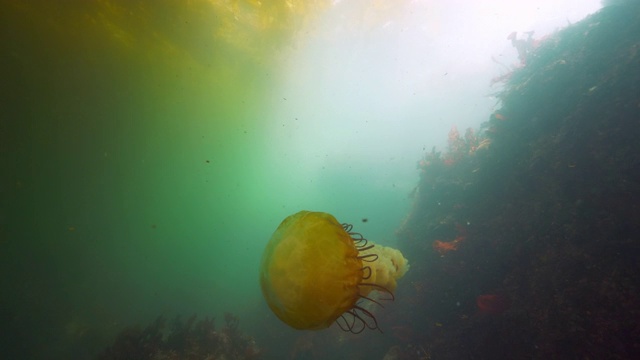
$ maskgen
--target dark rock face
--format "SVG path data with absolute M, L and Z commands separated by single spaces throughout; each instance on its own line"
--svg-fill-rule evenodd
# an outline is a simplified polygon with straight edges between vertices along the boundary
M 525 65 L 508 76 L 501 97 L 502 106 L 473 137 L 451 136 L 449 149 L 443 155 L 432 150 L 420 163 L 422 178 L 416 190 L 413 210 L 399 231 L 402 252 L 410 254 L 411 271 L 407 274 L 409 286 L 397 299 L 412 310 L 405 315 L 418 340 L 434 359 L 522 359 L 622 359 L 638 357 L 640 348 L 640 5 L 629 4 L 609 7 L 541 41 L 539 46 L 528 54 Z M 479 310 L 477 300 L 480 295 L 483 301 L 508 298 L 508 306 L 483 302 L 482 307 L 502 309 L 491 314 Z

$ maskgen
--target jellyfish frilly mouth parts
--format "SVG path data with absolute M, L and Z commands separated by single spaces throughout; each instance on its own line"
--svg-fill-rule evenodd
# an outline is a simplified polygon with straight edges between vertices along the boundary
M 263 294 L 269 306 L 276 316 L 293 328 L 313 330 L 326 328 L 336 322 L 343 330 L 358 333 L 367 328 L 379 330 L 377 321 L 373 313 L 362 305 L 366 300 L 382 306 L 381 302 L 370 297 L 371 291 L 378 291 L 387 295 L 378 300 L 393 300 L 397 281 L 408 271 L 408 262 L 398 250 L 374 244 L 352 230 L 352 225 L 339 223 L 331 214 L 319 212 L 301 211 L 286 218 L 274 232 L 263 254 L 260 272 L 260 281 Z

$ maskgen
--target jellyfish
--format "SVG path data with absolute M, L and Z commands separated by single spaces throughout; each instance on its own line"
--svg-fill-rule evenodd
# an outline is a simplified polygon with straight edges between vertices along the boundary
M 408 270 L 408 262 L 398 250 L 374 244 L 366 239 L 359 233 L 352 232 L 352 225 L 339 223 L 330 213 L 301 211 L 284 219 L 272 236 L 263 254 L 260 271 L 261 288 L 267 303 L 277 317 L 293 328 L 315 330 L 326 328 L 336 322 L 343 330 L 358 333 L 366 328 L 379 330 L 376 318 L 366 305 L 365 301 L 382 306 L 381 300 L 393 300 L 397 282 Z M 371 294 L 374 290 L 386 296 L 376 299 Z

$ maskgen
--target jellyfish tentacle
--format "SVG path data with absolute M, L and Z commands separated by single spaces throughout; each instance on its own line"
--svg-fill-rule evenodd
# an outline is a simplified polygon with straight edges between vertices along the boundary
M 375 288 L 391 296 L 390 297 L 389 299 L 380 299 L 382 300 L 393 301 L 395 300 L 395 296 L 394 295 L 391 291 L 384 287 L 380 285 L 372 283 L 366 283 L 362 282 L 358 285 L 361 286 L 367 286 Z
M 362 307 L 356 304 L 349 312 L 355 316 L 363 325 L 361 329 L 360 329 L 358 333 L 363 331 L 366 328 L 372 329 L 376 329 L 381 332 L 383 331 L 378 327 L 378 323 L 374 315 L 369 311 Z M 360 313 L 364 315 L 364 317 L 360 315 Z M 368 318 L 371 322 L 367 321 Z
M 367 300 L 372 302 L 378 305 L 382 308 L 384 308 L 384 307 L 381 303 L 374 299 L 363 295 L 359 295 L 361 299 Z
M 365 321 L 360 317 L 355 310 L 355 306 L 354 309 L 348 311 L 345 313 L 351 316 L 352 321 L 351 325 L 348 329 L 348 331 L 354 334 L 358 334 L 362 332 L 365 328 L 367 328 Z
M 352 232 L 353 226 L 352 224 L 344 223 L 341 224 L 343 228 L 349 235 L 353 241 L 357 248 L 361 242 L 362 242 L 366 243 L 365 244 L 361 246 L 365 246 L 368 242 L 366 238 L 360 233 L 356 232 Z
M 351 224 L 346 223 L 342 223 L 341 225 L 346 232 L 348 233 L 353 229 L 353 225 Z
M 375 247 L 375 246 L 376 245 L 372 244 L 368 246 L 358 247 L 358 251 L 366 251 L 371 249 Z
M 378 255 L 376 254 L 369 254 L 365 255 L 359 256 L 357 258 L 363 261 L 369 262 L 373 262 L 377 260 L 378 259 Z
M 372 274 L 372 270 L 370 266 L 366 266 L 362 268 L 364 274 L 365 270 L 369 272 L 368 273 L 366 276 L 364 275 L 363 274 L 362 279 L 366 280 L 367 279 L 371 278 Z
M 336 320 L 337 325 L 345 332 L 350 332 L 357 335 L 366 329 L 376 329 L 382 332 L 373 313 L 356 304 L 353 308 L 347 311 Z M 383 306 L 376 301 L 367 297 L 361 297 L 364 299 L 372 301 L 381 306 Z
M 367 246 L 368 245 L 368 241 L 366 238 L 362 238 L 358 239 L 351 238 L 353 242 L 355 247 L 359 250 Z
M 350 325 L 344 314 L 343 314 L 335 321 L 337 324 L 341 329 L 342 330 L 346 332 L 351 332 L 355 323 L 355 319 Z M 339 320 L 340 319 L 341 319 L 342 319 L 344 323 L 343 325 Z
M 361 233 L 353 232 L 348 232 L 348 233 L 353 240 L 357 242 L 360 241 L 367 241 Z

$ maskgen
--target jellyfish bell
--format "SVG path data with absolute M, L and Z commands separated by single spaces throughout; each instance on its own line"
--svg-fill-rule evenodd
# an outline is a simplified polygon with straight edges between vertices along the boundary
M 338 325 L 345 330 L 358 333 L 366 328 L 378 329 L 377 322 L 373 314 L 359 303 L 364 299 L 382 305 L 368 295 L 374 290 L 386 293 L 391 300 L 398 281 L 408 269 L 408 262 L 398 250 L 374 244 L 358 233 L 351 232 L 353 226 L 339 223 L 331 214 L 319 212 L 301 211 L 286 218 L 274 232 L 264 252 L 260 270 L 260 281 L 263 294 L 269 306 L 276 316 L 293 328 L 314 330 L 326 328 L 338 320 Z

